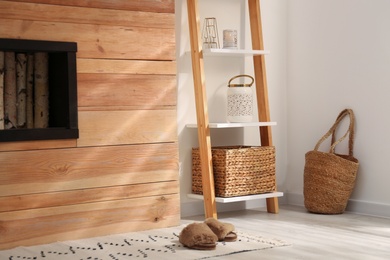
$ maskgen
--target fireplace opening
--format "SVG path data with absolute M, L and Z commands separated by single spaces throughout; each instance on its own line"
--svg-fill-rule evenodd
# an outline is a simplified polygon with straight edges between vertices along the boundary
M 77 43 L 73 42 L 43 41 L 14 39 L 0 39 L 0 88 L 0 96 L 3 100 L 0 110 L 0 117 L 3 121 L 0 125 L 0 142 L 63 139 L 74 139 L 79 137 L 77 111 L 77 80 L 76 61 Z M 25 79 L 19 75 L 20 71 L 26 72 Z M 24 90 L 20 82 L 27 82 Z M 25 64 L 22 70 L 20 65 L 21 61 Z M 33 76 L 26 71 L 31 71 L 33 66 Z M 34 61 L 28 64 L 29 59 Z M 12 94 L 13 90 L 17 94 Z

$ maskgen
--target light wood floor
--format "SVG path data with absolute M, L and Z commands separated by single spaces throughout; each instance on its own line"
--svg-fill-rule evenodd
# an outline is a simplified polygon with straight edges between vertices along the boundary
M 369 260 L 390 259 L 390 219 L 366 216 L 348 213 L 337 215 L 321 215 L 308 213 L 303 207 L 287 206 L 281 206 L 279 214 L 269 214 L 263 209 L 224 213 L 219 213 L 218 217 L 220 221 L 228 222 L 234 224 L 237 230 L 241 230 L 249 233 L 253 233 L 268 238 L 276 238 L 289 242 L 291 246 L 244 253 L 223 258 L 226 259 L 284 259 L 334 259 Z M 202 221 L 205 216 L 197 216 L 183 219 L 183 221 Z

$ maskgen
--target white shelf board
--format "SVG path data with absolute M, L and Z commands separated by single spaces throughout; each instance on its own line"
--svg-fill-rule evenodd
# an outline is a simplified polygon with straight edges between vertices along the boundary
M 204 56 L 248 56 L 263 55 L 271 53 L 269 52 L 271 51 L 263 50 L 252 50 L 234 49 L 203 49 L 203 52 Z
M 263 199 L 277 197 L 281 197 L 283 196 L 283 192 L 270 192 L 272 193 L 267 193 L 255 195 L 240 196 L 234 197 L 225 198 L 221 197 L 216 197 L 215 200 L 216 202 L 221 203 L 229 203 L 233 202 L 246 201 L 259 199 Z M 193 194 L 187 194 L 188 197 L 194 199 L 203 200 L 203 195 Z
M 209 123 L 209 127 L 212 128 L 232 128 L 243 127 L 258 126 L 256 127 L 263 126 L 273 126 L 277 124 L 276 122 L 255 122 L 237 123 L 224 123 L 220 122 L 222 123 Z M 187 124 L 186 126 L 189 128 L 197 128 L 197 124 Z

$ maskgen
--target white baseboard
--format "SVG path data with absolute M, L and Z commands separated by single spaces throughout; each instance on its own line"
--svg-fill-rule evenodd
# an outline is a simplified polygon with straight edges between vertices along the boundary
M 350 199 L 346 211 L 351 212 L 358 214 L 390 218 L 390 205 L 370 202 L 355 200 Z M 254 200 L 252 201 L 241 202 L 227 203 L 217 203 L 217 212 L 223 212 L 236 211 L 248 209 L 267 207 L 265 200 Z M 203 201 L 198 201 L 194 200 L 186 203 L 181 203 L 181 217 L 188 217 L 193 216 L 204 215 L 204 210 Z M 279 198 L 279 204 L 283 206 L 283 204 L 300 206 L 304 207 L 304 199 L 303 194 L 291 193 L 284 192 L 284 196 Z
M 288 193 L 284 192 L 285 204 L 290 205 L 300 206 L 304 206 L 304 199 L 303 194 L 292 193 Z
M 217 212 L 222 212 L 237 211 L 241 210 L 257 208 L 266 207 L 266 205 L 265 200 L 254 200 L 250 201 L 246 201 L 229 203 L 217 203 Z M 183 218 L 193 216 L 204 215 L 204 206 L 203 201 L 198 201 L 194 200 L 186 203 L 182 203 L 181 206 L 181 217 Z
M 200 215 L 204 214 L 204 210 L 203 201 L 190 201 L 192 202 L 181 203 L 180 208 L 181 214 L 181 218 Z
M 347 206 L 346 211 L 358 214 L 390 218 L 390 205 L 378 203 L 370 202 L 363 201 L 350 199 Z M 304 206 L 304 198 L 303 194 L 289 193 L 285 193 L 286 204 L 300 206 Z
M 374 216 L 389 218 L 390 218 L 390 205 L 386 204 L 377 203 L 362 201 L 354 200 L 350 199 L 348 203 L 346 211 L 367 215 Z

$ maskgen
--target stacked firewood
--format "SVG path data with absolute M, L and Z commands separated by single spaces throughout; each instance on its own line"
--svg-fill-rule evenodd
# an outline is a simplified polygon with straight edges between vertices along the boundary
M 49 123 L 49 88 L 48 65 L 48 53 L 42 52 L 30 53 L 0 52 L 0 129 L 27 128 L 47 128 Z

